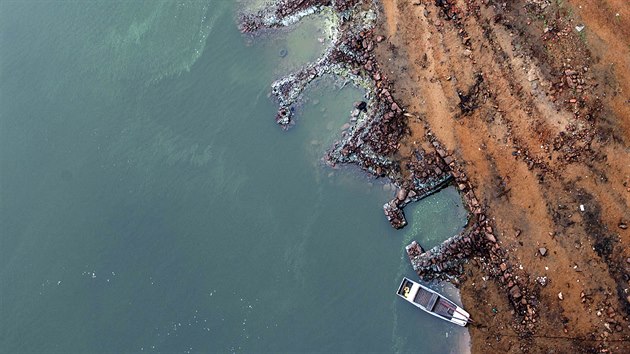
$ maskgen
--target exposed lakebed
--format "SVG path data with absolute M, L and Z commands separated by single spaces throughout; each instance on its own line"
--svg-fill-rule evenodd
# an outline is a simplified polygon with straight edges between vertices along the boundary
M 236 30 L 232 2 L 213 1 L 186 13 L 200 2 L 191 2 L 179 7 L 169 2 L 91 3 L 38 4 L 11 3 L 3 5 L 3 25 L 12 30 L 4 37 L 2 106 L 2 214 L 3 244 L 0 260 L 3 323 L 0 347 L 10 352 L 65 351 L 99 352 L 148 351 L 415 351 L 421 346 L 446 354 L 461 331 L 416 309 L 394 297 L 401 275 L 414 276 L 403 250 L 403 240 L 384 218 L 380 205 L 395 193 L 357 169 L 328 167 L 320 161 L 330 143 L 337 139 L 355 100 L 361 99 L 363 91 L 323 79 L 309 89 L 309 100 L 299 107 L 295 129 L 284 132 L 272 121 L 277 107 L 268 99 L 269 85 L 286 68 L 307 59 L 288 33 L 268 40 L 247 40 Z M 451 193 L 440 192 L 416 205 L 444 200 L 447 215 L 460 213 Z M 192 37 L 191 50 L 165 54 L 155 48 L 181 39 Z M 422 222 L 422 230 L 436 230 L 451 220 L 456 228 L 462 221 L 441 215 Z M 180 21 L 199 24 L 191 28 L 180 27 Z M 121 53 L 104 58 L 110 47 Z M 411 215 L 409 231 L 419 221 Z M 111 17 L 112 10 L 129 16 Z M 314 41 L 313 56 L 321 43 Z

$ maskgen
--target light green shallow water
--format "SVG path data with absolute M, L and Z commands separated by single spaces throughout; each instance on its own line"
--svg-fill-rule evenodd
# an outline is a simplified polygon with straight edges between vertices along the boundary
M 444 191 L 409 209 L 411 227 L 399 233 L 389 228 L 380 207 L 393 193 L 354 169 L 334 170 L 321 165 L 320 159 L 345 122 L 352 102 L 362 93 L 349 87 L 340 91 L 324 80 L 313 87 L 293 129 L 285 133 L 274 124 L 275 106 L 267 97 L 270 83 L 285 69 L 295 68 L 323 51 L 317 21 L 305 22 L 292 32 L 252 42 L 237 32 L 232 1 L 158 1 L 0 2 L 0 305 L 0 352 L 13 352 L 362 351 L 416 351 L 448 353 L 462 331 L 418 311 L 393 295 L 402 275 L 414 277 L 402 248 L 411 238 L 434 243 L 455 233 L 466 219 L 455 191 Z M 277 55 L 282 48 L 289 50 L 286 59 Z

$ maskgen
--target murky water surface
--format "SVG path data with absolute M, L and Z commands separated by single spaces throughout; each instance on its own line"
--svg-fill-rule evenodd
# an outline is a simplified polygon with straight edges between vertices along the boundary
M 319 161 L 346 121 L 353 101 L 361 98 L 362 92 L 349 86 L 340 90 L 332 80 L 320 80 L 309 91 L 292 130 L 284 132 L 274 124 L 275 104 L 267 98 L 270 83 L 282 73 L 315 58 L 326 46 L 325 29 L 313 18 L 275 36 L 252 41 L 237 32 L 233 1 L 109 1 L 69 2 L 4 1 L 0 3 L 0 257 L 0 352 L 19 352 L 358 351 L 416 351 L 449 353 L 461 330 L 412 308 L 393 295 L 402 275 L 414 276 L 402 249 L 411 237 L 430 245 L 454 234 L 462 224 L 461 203 L 453 190 L 440 193 L 408 210 L 412 226 L 401 232 L 390 229 L 380 207 L 395 193 L 353 168 L 333 170 Z

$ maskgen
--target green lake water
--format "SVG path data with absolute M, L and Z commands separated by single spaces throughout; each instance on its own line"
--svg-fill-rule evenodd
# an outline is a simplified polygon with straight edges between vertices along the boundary
M 338 135 L 361 91 L 322 79 L 309 90 L 294 127 L 285 133 L 274 122 L 276 106 L 268 97 L 272 80 L 321 54 L 326 41 L 316 19 L 305 21 L 291 30 L 252 40 L 237 31 L 233 1 L 0 1 L 0 309 L 0 353 L 17 353 L 333 351 L 455 353 L 465 349 L 465 331 L 419 311 L 394 295 L 403 274 L 416 279 L 404 253 L 404 245 L 413 238 L 430 247 L 458 232 L 467 219 L 456 190 L 449 188 L 406 209 L 411 224 L 401 232 L 391 229 L 380 208 L 395 192 L 354 168 L 333 169 L 322 164 L 321 157 Z

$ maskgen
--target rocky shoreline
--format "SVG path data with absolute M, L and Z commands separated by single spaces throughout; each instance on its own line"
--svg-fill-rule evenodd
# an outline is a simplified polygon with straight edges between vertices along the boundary
M 588 96 L 591 61 L 580 57 L 585 46 L 566 24 L 572 20 L 562 5 L 543 0 L 518 0 L 519 5 L 496 4 L 492 1 L 394 1 L 382 3 L 376 0 L 280 0 L 256 13 L 241 16 L 241 31 L 252 34 L 292 24 L 311 14 L 326 13 L 335 25 L 330 46 L 320 58 L 272 84 L 272 92 L 280 105 L 275 121 L 286 130 L 293 124 L 293 110 L 307 85 L 325 75 L 334 75 L 366 90 L 365 101 L 356 102 L 347 128 L 324 157 L 328 165 L 355 164 L 377 178 L 388 178 L 398 189 L 394 198 L 382 206 L 387 219 L 396 230 L 407 225 L 403 208 L 449 185 L 456 186 L 470 215 L 466 229 L 429 251 L 414 246 L 408 254 L 414 269 L 421 279 L 443 279 L 462 287 L 463 301 L 475 306 L 490 306 L 490 313 L 475 309 L 470 313 L 482 323 L 472 328 L 473 352 L 514 352 L 546 350 L 607 351 L 626 347 L 630 296 L 626 297 L 630 280 L 622 238 L 610 234 L 594 196 L 576 185 L 584 184 L 576 165 L 600 176 L 602 183 L 609 181 L 602 169 L 624 148 L 624 132 L 611 133 L 614 123 L 600 117 L 606 112 L 623 111 L 613 97 L 607 111 L 602 103 L 611 92 L 607 85 L 600 88 L 594 99 Z M 567 294 L 576 292 L 571 273 L 563 269 L 560 275 L 550 277 L 546 259 L 553 259 L 577 269 L 602 259 L 605 268 L 594 264 L 590 272 L 611 277 L 606 289 L 582 278 L 578 299 L 567 299 Z M 628 210 L 625 198 L 590 185 L 614 212 Z M 582 243 L 592 243 L 595 255 L 569 256 L 572 248 L 582 249 Z M 610 174 L 630 192 L 622 166 Z M 578 206 L 584 217 L 576 230 L 575 214 L 568 212 L 567 204 Z M 626 231 L 628 221 L 622 217 L 611 222 Z M 572 243 L 555 238 L 559 234 L 576 235 Z M 601 309 L 606 309 L 609 319 L 599 328 Z M 542 31 L 528 27 L 537 20 L 546 26 Z M 488 332 L 491 322 L 496 329 L 494 345 Z M 528 246 L 520 239 L 522 231 L 530 236 Z M 426 88 L 424 100 L 413 91 Z M 580 306 L 590 319 L 583 324 Z M 579 336 L 567 336 L 572 325 Z M 599 306 L 595 317 L 591 304 Z M 600 78 L 613 75 L 600 71 Z M 611 288 L 615 281 L 617 300 Z M 448 67 L 448 61 L 461 65 Z

